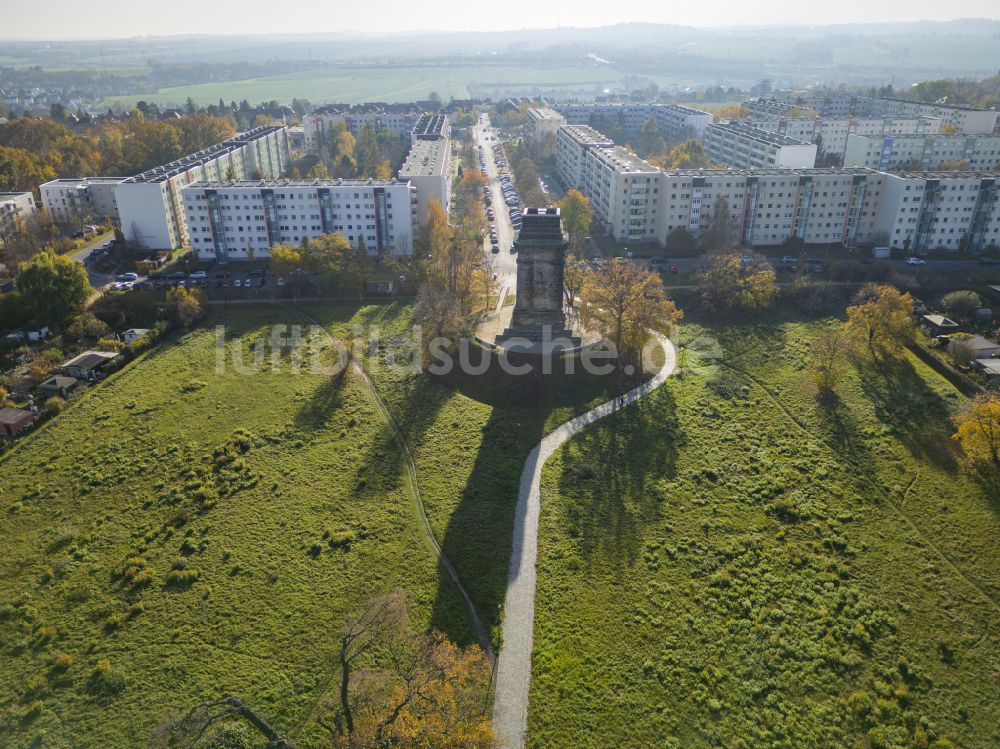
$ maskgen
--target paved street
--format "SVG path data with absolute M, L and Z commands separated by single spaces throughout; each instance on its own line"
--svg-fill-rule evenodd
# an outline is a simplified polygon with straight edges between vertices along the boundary
M 514 237 L 514 232 L 499 181 L 500 173 L 494 158 L 492 146 L 499 142 L 497 132 L 491 128 L 488 119 L 481 119 L 474 129 L 475 143 L 483 146 L 486 164 L 486 174 L 489 179 L 495 217 L 494 223 L 497 229 L 501 253 L 492 256 L 494 270 L 500 283 L 508 283 L 510 292 L 514 290 L 516 279 L 516 255 L 510 252 Z M 492 254 L 488 242 L 484 252 Z M 488 136 L 494 140 L 485 140 Z
M 93 258 L 91 256 L 92 251 L 97 247 L 114 238 L 112 231 L 98 236 L 88 243 L 82 248 L 69 254 L 70 259 L 83 264 L 88 273 L 90 283 L 95 289 L 99 289 L 113 279 L 112 276 L 98 271 L 94 268 Z

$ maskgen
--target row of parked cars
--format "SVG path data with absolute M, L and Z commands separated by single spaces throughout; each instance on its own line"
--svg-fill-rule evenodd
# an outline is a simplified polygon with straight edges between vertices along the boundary
M 492 145 L 494 158 L 497 168 L 501 170 L 507 168 L 508 164 L 504 149 L 502 143 L 499 142 Z

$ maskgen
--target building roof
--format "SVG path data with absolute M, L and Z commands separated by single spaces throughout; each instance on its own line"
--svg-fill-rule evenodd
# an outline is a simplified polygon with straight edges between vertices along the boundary
M 0 408 L 0 424 L 13 425 L 19 424 L 26 418 L 33 419 L 33 414 L 29 411 L 11 407 Z
M 121 354 L 111 351 L 86 351 L 71 359 L 63 363 L 61 367 L 79 367 L 85 369 L 92 369 L 116 358 Z
M 958 327 L 958 323 L 942 315 L 936 314 L 926 314 L 921 317 L 922 319 L 937 327 Z
M 226 154 L 230 153 L 250 143 L 284 129 L 284 125 L 269 125 L 256 128 L 221 142 L 201 151 L 189 155 L 121 181 L 126 184 L 147 183 L 160 183 L 185 172 L 197 166 L 203 165 Z
M 418 120 L 412 132 L 414 137 L 419 139 L 434 138 L 443 138 L 448 126 L 448 116 L 444 114 L 422 114 Z
M 578 144 L 587 147 L 603 147 L 610 148 L 614 147 L 614 142 L 609 138 L 590 126 L 584 125 L 568 125 L 561 128 L 559 132 Z
M 450 149 L 450 142 L 446 139 L 441 140 L 421 140 L 415 141 L 399 172 L 400 179 L 421 176 L 442 176 L 447 166 L 447 159 Z
M 1000 348 L 1000 343 L 994 342 L 980 335 L 976 335 L 970 338 L 961 340 L 961 343 L 975 351 L 987 349 L 996 349 Z
M 76 378 L 59 375 L 55 375 L 46 380 L 39 385 L 40 388 L 45 389 L 53 389 L 72 388 L 79 384 L 79 382 Z
M 193 182 L 186 186 L 181 190 L 238 188 L 247 189 L 270 189 L 286 187 L 335 187 L 340 186 L 363 187 L 383 187 L 407 184 L 407 180 L 393 179 L 384 180 L 376 179 L 338 179 L 316 179 L 294 180 L 287 179 L 275 180 L 237 180 L 229 181 L 205 180 Z
M 144 335 L 150 332 L 150 329 L 142 328 L 132 328 L 127 330 L 122 334 L 132 334 L 140 336 Z
M 994 358 L 989 358 L 987 359 L 974 359 L 973 364 L 978 368 L 988 375 L 993 376 L 1000 376 L 1000 359 Z
M 613 148 L 598 149 L 594 151 L 602 160 L 609 162 L 621 171 L 625 172 L 648 173 L 655 173 L 659 174 L 661 170 L 620 145 Z
M 709 125 L 706 131 L 706 135 L 709 130 L 721 131 L 774 146 L 806 146 L 812 144 L 777 133 L 760 129 L 739 120 L 723 123 L 714 123 Z

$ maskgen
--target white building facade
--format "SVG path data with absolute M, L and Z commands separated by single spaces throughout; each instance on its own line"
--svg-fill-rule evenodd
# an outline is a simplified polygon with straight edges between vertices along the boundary
M 614 142 L 591 127 L 584 125 L 568 125 L 559 129 L 556 136 L 556 174 L 566 189 L 583 187 L 585 169 L 588 165 L 587 152 L 594 149 L 614 148 Z
M 224 263 L 233 260 L 267 257 L 271 246 L 278 244 L 297 246 L 303 241 L 336 232 L 344 235 L 355 249 L 362 244 L 370 256 L 385 252 L 397 255 L 412 255 L 417 205 L 416 190 L 409 182 L 396 180 L 337 180 L 222 182 L 205 181 L 188 185 L 181 191 L 187 224 L 190 228 L 192 248 L 202 260 Z
M 858 96 L 843 94 L 824 94 L 820 93 L 796 98 L 801 103 L 817 111 L 822 117 L 839 118 L 855 117 L 864 118 L 889 118 L 909 119 L 922 117 L 938 119 L 964 134 L 992 134 L 997 121 L 997 112 L 954 104 L 923 102 L 895 98 Z
M 317 154 L 328 142 L 333 128 L 342 122 L 355 137 L 359 137 L 367 126 L 377 133 L 387 131 L 399 137 L 409 137 L 420 119 L 425 114 L 423 110 L 413 105 L 366 104 L 355 106 L 331 105 L 319 108 L 303 117 L 304 139 L 306 151 Z
M 528 108 L 524 128 L 524 134 L 525 140 L 530 150 L 536 157 L 545 159 L 554 156 L 556 145 L 556 137 L 560 128 L 568 123 L 566 118 L 554 110 L 547 108 Z
M 37 208 L 33 192 L 0 192 L 0 239 L 20 221 L 34 221 L 37 217 Z
M 706 128 L 704 136 L 705 151 L 711 160 L 735 168 L 811 168 L 816 165 L 817 145 L 775 133 L 765 131 L 737 121 L 737 122 L 712 124 Z
M 774 118 L 757 114 L 753 114 L 743 121 L 757 128 L 807 142 L 815 143 L 818 147 L 818 156 L 829 156 L 844 159 L 848 137 L 853 134 L 869 136 L 888 136 L 939 133 L 943 124 L 941 120 L 930 118 L 899 119 L 895 118 L 856 118 L 836 119 L 817 117 Z
M 701 138 L 707 126 L 713 122 L 714 116 L 710 113 L 680 105 L 670 104 L 642 104 L 591 103 L 587 104 L 567 104 L 554 106 L 553 109 L 563 116 L 569 125 L 590 125 L 593 118 L 617 121 L 622 124 L 626 136 L 634 137 L 641 133 L 643 126 L 651 117 L 656 121 L 659 134 L 669 140 L 678 141 L 690 138 Z
M 42 184 L 39 188 L 42 207 L 56 223 L 68 226 L 75 226 L 89 220 L 117 219 L 118 215 L 115 197 L 115 187 L 124 179 L 116 177 L 91 177 L 87 178 L 68 178 L 58 179 Z
M 845 152 L 845 166 L 866 166 L 870 168 L 884 170 L 939 170 L 950 161 L 952 166 L 961 162 L 973 171 L 990 171 L 1000 169 L 1000 135 L 953 135 L 937 134 L 882 137 L 855 135 L 849 136 Z

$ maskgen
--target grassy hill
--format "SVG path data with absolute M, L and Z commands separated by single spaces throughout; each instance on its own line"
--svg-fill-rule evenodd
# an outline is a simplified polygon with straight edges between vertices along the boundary
M 980 485 L 958 470 L 949 417 L 964 399 L 942 379 L 910 356 L 886 372 L 857 367 L 840 387 L 841 401 L 830 408 L 817 405 L 808 382 L 809 339 L 830 322 L 779 320 L 759 325 L 686 325 L 684 370 L 647 401 L 573 439 L 549 464 L 543 476 L 535 647 L 529 746 L 783 747 L 787 746 L 990 747 L 1000 743 L 1000 632 L 1000 502 L 996 486 Z

